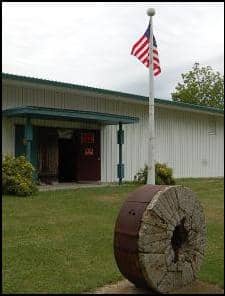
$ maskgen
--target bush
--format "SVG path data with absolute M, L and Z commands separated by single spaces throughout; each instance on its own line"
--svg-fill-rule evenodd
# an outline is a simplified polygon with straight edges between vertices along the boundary
M 28 196 L 37 193 L 37 187 L 33 179 L 33 174 L 35 170 L 31 163 L 27 161 L 24 156 L 14 157 L 8 155 L 3 159 L 2 168 L 2 188 L 3 194 L 9 194 L 21 196 Z
M 155 166 L 155 184 L 160 185 L 174 185 L 175 183 L 175 181 L 173 177 L 173 172 L 172 168 L 169 167 L 165 164 L 156 163 Z
M 169 167 L 165 164 L 156 163 L 155 166 L 155 184 L 158 185 L 174 185 L 175 183 L 175 181 L 172 175 L 173 173 L 172 168 Z M 134 177 L 134 182 L 137 183 L 141 184 L 145 184 L 147 183 L 148 167 L 149 166 L 145 165 L 144 169 L 140 169 L 140 170 Z
M 134 182 L 137 183 L 141 184 L 145 184 L 147 183 L 148 167 L 149 166 L 145 165 L 144 169 L 140 169 L 138 173 L 134 176 Z

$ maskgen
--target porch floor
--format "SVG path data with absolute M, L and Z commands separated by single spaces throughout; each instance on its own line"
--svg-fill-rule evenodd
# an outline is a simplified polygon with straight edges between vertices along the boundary
M 118 183 L 114 183 L 98 182 L 89 182 L 85 183 L 67 182 L 63 183 L 59 182 L 61 183 L 54 183 L 49 185 L 47 184 L 43 184 L 38 186 L 39 191 L 52 191 L 66 189 L 73 189 L 91 187 L 95 187 L 114 186 L 118 186 Z

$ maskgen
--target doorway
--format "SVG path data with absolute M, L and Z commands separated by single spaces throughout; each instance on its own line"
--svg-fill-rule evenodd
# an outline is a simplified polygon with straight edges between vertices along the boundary
M 100 130 L 87 130 L 81 129 L 76 131 L 76 145 L 77 149 L 76 160 L 76 177 L 77 181 L 86 181 L 84 182 L 93 181 L 101 181 L 101 171 L 100 148 Z
M 58 147 L 59 151 L 58 160 L 58 178 L 59 182 L 71 182 L 75 181 L 76 178 L 75 173 L 75 163 L 76 153 L 75 146 L 73 140 L 74 139 L 69 139 L 59 138 L 58 141 Z
M 78 129 L 67 129 L 44 127 L 37 127 L 37 134 L 38 144 L 37 148 L 38 174 L 41 181 L 49 183 L 53 181 L 64 182 L 82 182 L 101 181 L 100 138 L 100 130 Z

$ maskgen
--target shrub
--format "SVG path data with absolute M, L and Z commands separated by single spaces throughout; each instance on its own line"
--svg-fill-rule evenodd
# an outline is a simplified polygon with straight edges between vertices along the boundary
M 173 172 L 172 168 L 169 167 L 165 164 L 156 163 L 155 166 L 155 184 L 160 185 L 174 185 L 175 183 L 175 181 L 173 177 Z
M 169 167 L 165 164 L 156 163 L 155 166 L 155 184 L 158 185 L 174 185 L 175 183 L 175 181 L 172 175 L 173 173 L 172 168 Z M 138 173 L 134 176 L 134 182 L 137 183 L 141 184 L 145 184 L 147 183 L 148 167 L 149 166 L 145 165 L 144 169 L 140 169 Z
M 147 183 L 148 167 L 149 166 L 145 165 L 144 169 L 140 169 L 138 173 L 134 176 L 134 182 L 137 183 L 141 184 L 145 184 Z
M 8 155 L 3 159 L 2 168 L 2 188 L 3 194 L 9 194 L 21 196 L 28 196 L 37 193 L 37 187 L 33 179 L 33 174 L 35 170 L 31 163 L 27 161 L 24 156 L 14 157 Z

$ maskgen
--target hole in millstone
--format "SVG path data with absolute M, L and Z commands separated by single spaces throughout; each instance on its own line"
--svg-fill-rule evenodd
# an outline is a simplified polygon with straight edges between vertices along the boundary
M 132 208 L 128 213 L 132 215 L 135 215 L 135 212 Z
M 173 235 L 171 239 L 172 248 L 173 248 L 175 254 L 174 259 L 174 263 L 176 263 L 179 259 L 179 252 L 182 248 L 182 247 L 186 241 L 188 236 L 188 233 L 184 226 L 185 218 L 181 220 L 180 224 L 178 224 L 175 228 L 173 232 Z

